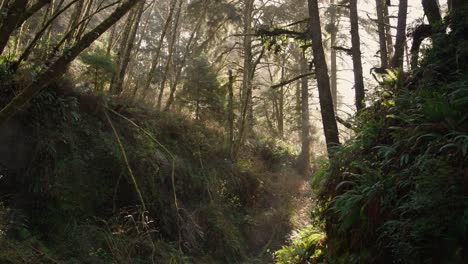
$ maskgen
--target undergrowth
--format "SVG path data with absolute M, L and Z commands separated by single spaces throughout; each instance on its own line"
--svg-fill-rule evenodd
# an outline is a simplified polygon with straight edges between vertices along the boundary
M 448 33 L 439 33 L 433 37 L 433 47 L 426 51 L 421 67 L 411 73 L 409 77 L 389 72 L 379 90 L 381 98 L 377 103 L 361 112 L 354 121 L 356 136 L 336 149 L 331 164 L 324 164 L 314 177 L 312 185 L 319 189 L 318 211 L 326 238 L 316 239 L 318 234 L 306 229 L 303 235 L 275 254 L 277 263 L 468 263 L 468 112 L 468 52 L 467 43 L 468 19 L 464 12 L 446 17 L 446 24 L 449 28 Z
M 273 142 L 260 141 L 250 146 L 244 158 L 237 163 L 230 161 L 228 148 L 218 131 L 206 128 L 203 124 L 169 112 L 158 112 L 139 106 L 133 106 L 121 100 L 103 97 L 86 92 L 78 92 L 71 88 L 74 84 L 63 78 L 38 95 L 19 115 L 5 125 L 0 139 L 12 142 L 3 146 L 0 153 L 7 163 L 0 166 L 0 263 L 239 263 L 258 256 L 270 239 L 280 242 L 288 230 L 289 211 L 285 210 L 264 218 L 260 216 L 272 208 L 267 197 L 277 196 L 287 205 L 287 194 L 272 194 L 268 186 L 272 183 L 271 175 L 278 171 L 290 168 L 294 157 L 286 148 L 277 148 Z M 260 220 L 269 219 L 278 215 L 277 234 L 272 238 L 270 230 L 258 231 L 254 242 L 246 230 L 254 229 Z M 17 88 L 8 84 L 2 87 L 3 99 L 0 104 L 5 104 Z M 6 71 L 4 79 L 11 78 Z M 284 165 L 276 169 L 277 162 Z M 113 133 L 112 125 L 118 134 Z

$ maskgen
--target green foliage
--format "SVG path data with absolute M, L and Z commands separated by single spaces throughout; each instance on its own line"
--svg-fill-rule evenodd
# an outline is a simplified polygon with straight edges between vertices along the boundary
M 280 264 L 301 264 L 305 263 L 312 264 L 324 263 L 324 254 L 323 256 L 325 241 L 325 235 L 322 231 L 318 230 L 313 226 L 309 225 L 300 231 L 292 240 L 289 244 L 274 252 L 273 254 L 275 263 Z
M 112 74 L 116 71 L 117 67 L 110 55 L 107 55 L 105 50 L 101 49 L 97 49 L 95 50 L 86 52 L 80 55 L 81 62 L 87 66 L 87 70 L 85 74 L 90 82 L 94 83 L 95 90 L 102 90 L 105 83 L 109 81 Z
M 276 138 L 272 137 L 268 137 L 260 139 L 256 142 L 257 144 L 256 149 L 260 151 L 259 153 L 266 162 L 272 169 L 277 170 L 281 169 L 282 167 L 286 167 L 292 163 L 296 156 L 292 147 L 285 142 Z
M 256 167 L 232 163 L 219 132 L 207 128 L 199 123 L 168 112 L 153 112 L 140 108 L 120 108 L 119 113 L 135 121 L 139 126 L 161 142 L 176 157 L 173 187 L 171 178 L 172 170 L 171 159 L 165 151 L 138 128 L 131 125 L 125 120 L 109 111 L 110 117 L 121 139 L 148 210 L 143 212 L 134 206 L 139 202 L 111 128 L 103 113 L 105 103 L 113 110 L 115 103 L 109 98 L 106 103 L 102 97 L 74 92 L 70 82 L 63 79 L 54 83 L 35 98 L 16 120 L 27 133 L 27 166 L 15 175 L 2 178 L 1 192 L 6 194 L 2 198 L 17 214 L 18 227 L 12 228 L 10 220 L 3 220 L 4 208 L 0 207 L 0 247 L 9 249 L 0 251 L 0 263 L 21 263 L 22 257 L 29 263 L 49 263 L 48 259 L 69 263 L 151 263 L 153 258 L 162 263 L 239 263 L 251 256 L 243 229 L 254 224 L 248 214 L 259 204 L 261 181 L 253 171 Z M 284 163 L 293 159 L 291 149 L 280 142 L 274 141 L 253 146 L 247 159 L 261 159 L 264 148 L 272 152 L 274 157 Z M 179 209 L 174 208 L 176 196 Z M 273 195 L 262 189 L 266 195 Z
M 467 119 L 468 74 L 466 39 L 459 33 L 468 28 L 468 19 L 456 15 L 448 20 L 452 30 L 448 35 L 442 34 L 436 37 L 433 48 L 426 52 L 423 67 L 419 69 L 407 80 L 400 74 L 389 72 L 379 94 L 384 98 L 358 115 L 355 121 L 356 137 L 337 149 L 333 161 L 318 172 L 314 184 L 320 188 L 319 205 L 322 218 L 326 223 L 327 245 L 326 256 L 333 259 L 332 263 L 465 263 L 467 258 L 468 224 L 466 216 L 468 205 L 468 195 L 466 191 L 468 135 Z
M 224 92 L 219 83 L 215 72 L 205 57 L 197 57 L 192 60 L 186 70 L 186 81 L 182 89 L 178 94 L 179 104 L 180 104 L 188 108 L 194 114 L 196 119 L 206 119 L 209 117 L 212 119 L 219 120 L 224 117 Z

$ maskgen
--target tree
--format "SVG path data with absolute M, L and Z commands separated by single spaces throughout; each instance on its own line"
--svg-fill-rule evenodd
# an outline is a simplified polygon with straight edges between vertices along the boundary
M 110 92 L 117 95 L 121 93 L 123 89 L 123 84 L 125 76 L 134 44 L 138 27 L 144 10 L 145 1 L 141 1 L 136 10 L 129 15 L 126 24 L 124 34 L 122 38 L 121 45 L 118 56 L 117 70 L 112 79 L 110 87 Z
M 109 79 L 112 74 L 115 73 L 117 68 L 111 57 L 107 55 L 105 50 L 97 49 L 91 52 L 87 52 L 81 55 L 80 56 L 81 61 L 86 65 L 88 69 L 86 73 L 94 84 L 95 91 L 104 91 L 104 85 Z
M 322 35 L 320 23 L 320 18 L 318 4 L 317 0 L 308 0 L 309 16 L 309 32 L 312 43 L 312 47 L 314 59 L 313 60 L 315 67 L 315 72 L 317 80 L 321 113 L 325 137 L 329 156 L 332 156 L 332 148 L 339 143 L 339 137 L 337 124 L 336 122 L 332 96 L 331 95 L 330 84 L 326 60 L 322 43 Z
M 408 3 L 408 0 L 400 0 L 399 6 L 398 17 L 397 30 L 395 46 L 395 51 L 391 63 L 391 67 L 395 69 L 397 68 L 403 71 L 403 60 L 405 48 L 406 36 L 406 27 Z
M 136 4 L 143 0 L 127 0 L 114 10 L 108 17 L 92 30 L 84 35 L 78 42 L 55 60 L 48 62 L 49 66 L 43 69 L 37 76 L 34 81 L 13 98 L 0 112 L 0 124 L 2 124 L 17 113 L 21 109 L 36 95 L 49 84 L 61 76 L 66 70 L 66 66 L 78 56 L 82 51 L 88 47 L 108 29 L 121 18 Z
M 354 79 L 355 99 L 355 103 L 357 111 L 359 111 L 363 109 L 365 105 L 364 100 L 365 95 L 363 78 L 363 74 L 361 58 L 360 40 L 359 29 L 357 4 L 357 0 L 350 0 L 350 21 L 351 25 L 352 53 L 353 67 Z
M 175 9 L 176 3 L 177 5 L 177 0 L 171 0 L 171 5 L 169 11 L 169 13 L 164 24 L 164 27 L 162 31 L 157 45 L 156 50 L 153 56 L 149 72 L 148 73 L 146 80 L 143 87 L 145 91 L 145 93 L 149 90 L 155 74 L 158 66 L 160 57 L 160 53 L 162 48 L 165 36 L 166 35 L 170 25 L 173 17 L 173 13 Z
M 380 68 L 384 69 L 388 68 L 388 61 L 389 57 L 387 47 L 387 40 L 385 24 L 385 13 L 384 9 L 386 9 L 385 3 L 384 0 L 376 0 L 376 5 L 377 21 L 379 40 L 379 52 L 380 62 L 381 60 Z
M 2 54 L 5 48 L 10 37 L 15 30 L 23 25 L 23 23 L 44 6 L 50 2 L 50 0 L 40 0 L 31 6 L 32 7 L 27 8 L 28 0 L 15 0 L 10 3 L 10 1 L 6 1 L 6 6 L 0 10 L 2 13 L 6 12 L 6 15 L 0 19 L 0 55 Z
M 337 51 L 333 48 L 336 46 L 338 29 L 339 19 L 337 19 L 337 12 L 335 4 L 335 0 L 331 0 L 329 9 L 330 17 L 329 29 L 328 30 L 330 34 L 330 79 L 331 91 L 333 100 L 333 104 L 335 112 L 336 113 L 338 105 L 338 101 L 337 99 L 338 95 L 337 88 Z
M 310 164 L 311 160 L 310 155 L 310 145 L 311 141 L 310 134 L 309 99 L 309 93 L 308 76 L 301 77 L 301 94 L 300 98 L 301 104 L 301 143 L 300 166 L 300 170 L 303 175 L 309 175 L 311 171 L 310 168 Z M 300 58 L 300 67 L 302 75 L 308 73 L 308 67 L 306 59 L 303 54 Z
M 203 120 L 209 117 L 216 120 L 219 120 L 224 117 L 223 113 L 224 99 L 224 92 L 219 83 L 216 74 L 206 58 L 204 57 L 197 57 L 192 60 L 187 68 L 187 75 L 185 84 L 177 96 L 178 98 L 178 103 L 192 112 L 196 120 Z

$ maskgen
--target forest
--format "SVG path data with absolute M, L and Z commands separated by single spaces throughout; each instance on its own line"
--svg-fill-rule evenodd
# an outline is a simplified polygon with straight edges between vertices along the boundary
M 0 0 L 0 264 L 108 264 L 237 264 L 459 264 L 468 263 L 468 0 L 79 0 Z

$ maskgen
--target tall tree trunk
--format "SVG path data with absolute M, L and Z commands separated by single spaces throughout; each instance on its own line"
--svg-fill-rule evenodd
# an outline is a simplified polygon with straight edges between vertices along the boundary
M 172 63 L 173 59 L 174 47 L 178 36 L 178 32 L 180 13 L 181 13 L 183 1 L 180 1 L 178 7 L 174 22 L 173 28 L 170 41 L 169 40 L 168 54 L 168 58 L 167 58 L 160 89 L 160 91 L 158 95 L 157 104 L 157 109 L 161 109 L 162 100 L 164 93 L 165 88 L 167 79 L 169 74 L 170 67 Z
M 317 79 L 322 120 L 327 147 L 329 156 L 332 156 L 332 152 L 331 148 L 338 144 L 339 144 L 339 137 L 337 125 L 334 112 L 333 101 L 331 94 L 329 77 L 325 57 L 324 50 L 322 44 L 322 39 L 319 9 L 317 0 L 308 0 L 309 16 L 309 25 L 310 35 L 312 42 L 312 46 L 314 58 L 315 71 Z
M 398 68 L 403 71 L 403 64 L 405 48 L 406 36 L 406 27 L 408 3 L 408 0 L 400 0 L 399 6 L 398 17 L 397 32 L 396 36 L 395 49 L 394 55 L 391 62 L 391 67 L 395 69 Z
M 355 92 L 355 103 L 357 111 L 362 110 L 365 106 L 364 100 L 365 96 L 362 65 L 361 57 L 360 40 L 358 18 L 357 0 L 350 0 L 350 16 L 351 28 L 352 48 L 353 70 L 354 74 Z
M 198 39 L 198 32 L 204 19 L 205 13 L 204 12 L 198 19 L 197 23 L 189 38 L 189 39 L 186 45 L 183 57 L 179 67 L 177 68 L 173 84 L 171 85 L 170 94 L 164 110 L 168 112 L 170 108 L 173 103 L 175 98 L 175 94 L 179 81 L 182 71 L 185 66 L 186 61 L 192 48 L 192 43 L 196 43 Z
M 437 2 L 437 0 L 422 0 L 422 4 L 425 15 L 426 15 L 429 22 L 429 24 L 433 25 L 442 20 L 441 14 L 440 13 L 439 6 Z
M 152 60 L 151 66 L 149 71 L 144 85 L 143 88 L 145 92 L 149 90 L 152 81 L 156 72 L 160 57 L 160 52 L 164 41 L 165 35 L 166 35 L 172 20 L 174 10 L 177 3 L 177 0 L 172 0 L 168 16 L 166 19 L 163 30 L 161 33 L 155 53 Z
M 282 86 L 275 92 L 277 92 L 278 98 L 278 116 L 277 120 L 278 128 L 278 134 L 281 139 L 285 138 L 284 137 L 284 86 Z M 285 69 L 284 64 L 285 62 L 283 57 L 283 64 L 281 67 L 281 82 L 283 82 L 285 77 Z
M 388 68 L 388 57 L 389 59 L 387 48 L 387 42 L 385 24 L 385 14 L 384 12 L 385 4 L 384 0 L 376 0 L 376 5 L 377 21 L 378 25 L 379 45 L 380 49 L 379 50 L 380 60 L 381 62 L 380 67 L 384 69 Z
M 384 16 L 385 26 L 386 40 L 387 46 L 387 50 L 388 64 L 390 64 L 390 58 L 392 58 L 394 52 L 393 41 L 392 31 L 390 18 L 389 15 L 388 6 L 386 3 L 383 7 Z
M 310 131 L 309 108 L 309 94 L 308 77 L 306 76 L 301 79 L 301 95 L 300 99 L 301 103 L 301 143 L 300 166 L 300 170 L 303 175 L 309 175 L 311 171 L 310 168 Z M 302 55 L 300 60 L 301 72 L 302 74 L 306 74 L 308 71 L 308 67 L 306 58 Z
M 114 10 L 114 12 L 102 22 L 92 30 L 86 34 L 73 46 L 64 54 L 54 61 L 37 76 L 31 84 L 24 89 L 5 106 L 0 112 L 0 124 L 4 123 L 18 112 L 36 95 L 49 84 L 64 74 L 68 64 L 72 61 L 85 49 L 90 45 L 123 16 L 136 4 L 143 0 L 127 0 Z
M 244 0 L 243 23 L 243 31 L 244 35 L 243 46 L 243 51 L 244 55 L 243 62 L 243 78 L 241 92 L 241 110 L 239 132 L 239 137 L 236 143 L 234 153 L 234 157 L 236 160 L 238 152 L 244 141 L 246 135 L 246 129 L 249 125 L 248 114 L 250 106 L 252 102 L 252 87 L 251 76 L 253 67 L 252 64 L 253 55 L 252 54 L 252 35 L 251 37 L 252 29 L 252 17 L 254 0 Z
M 336 46 L 338 23 L 336 11 L 336 7 L 334 7 L 335 0 L 331 0 L 330 3 L 333 6 L 331 12 L 330 17 L 332 28 L 330 34 L 330 64 L 331 62 L 330 69 L 330 79 L 331 91 L 333 102 L 334 110 L 336 114 L 338 105 L 338 101 L 337 99 L 338 95 L 337 88 L 337 51 L 332 47 Z
M 234 78 L 232 72 L 232 70 L 229 70 L 228 75 L 228 86 L 227 84 L 228 92 L 228 130 L 229 128 L 228 138 L 229 150 L 231 158 L 232 158 L 232 154 L 234 141 L 234 97 L 233 88 Z
M 130 60 L 131 53 L 133 48 L 137 32 L 142 14 L 144 10 L 144 1 L 141 1 L 134 15 L 130 15 L 126 30 L 128 29 L 128 37 L 122 38 L 121 46 L 121 50 L 117 72 L 114 75 L 110 86 L 110 90 L 112 94 L 118 95 L 122 92 L 123 88 L 123 84 L 128 64 Z

